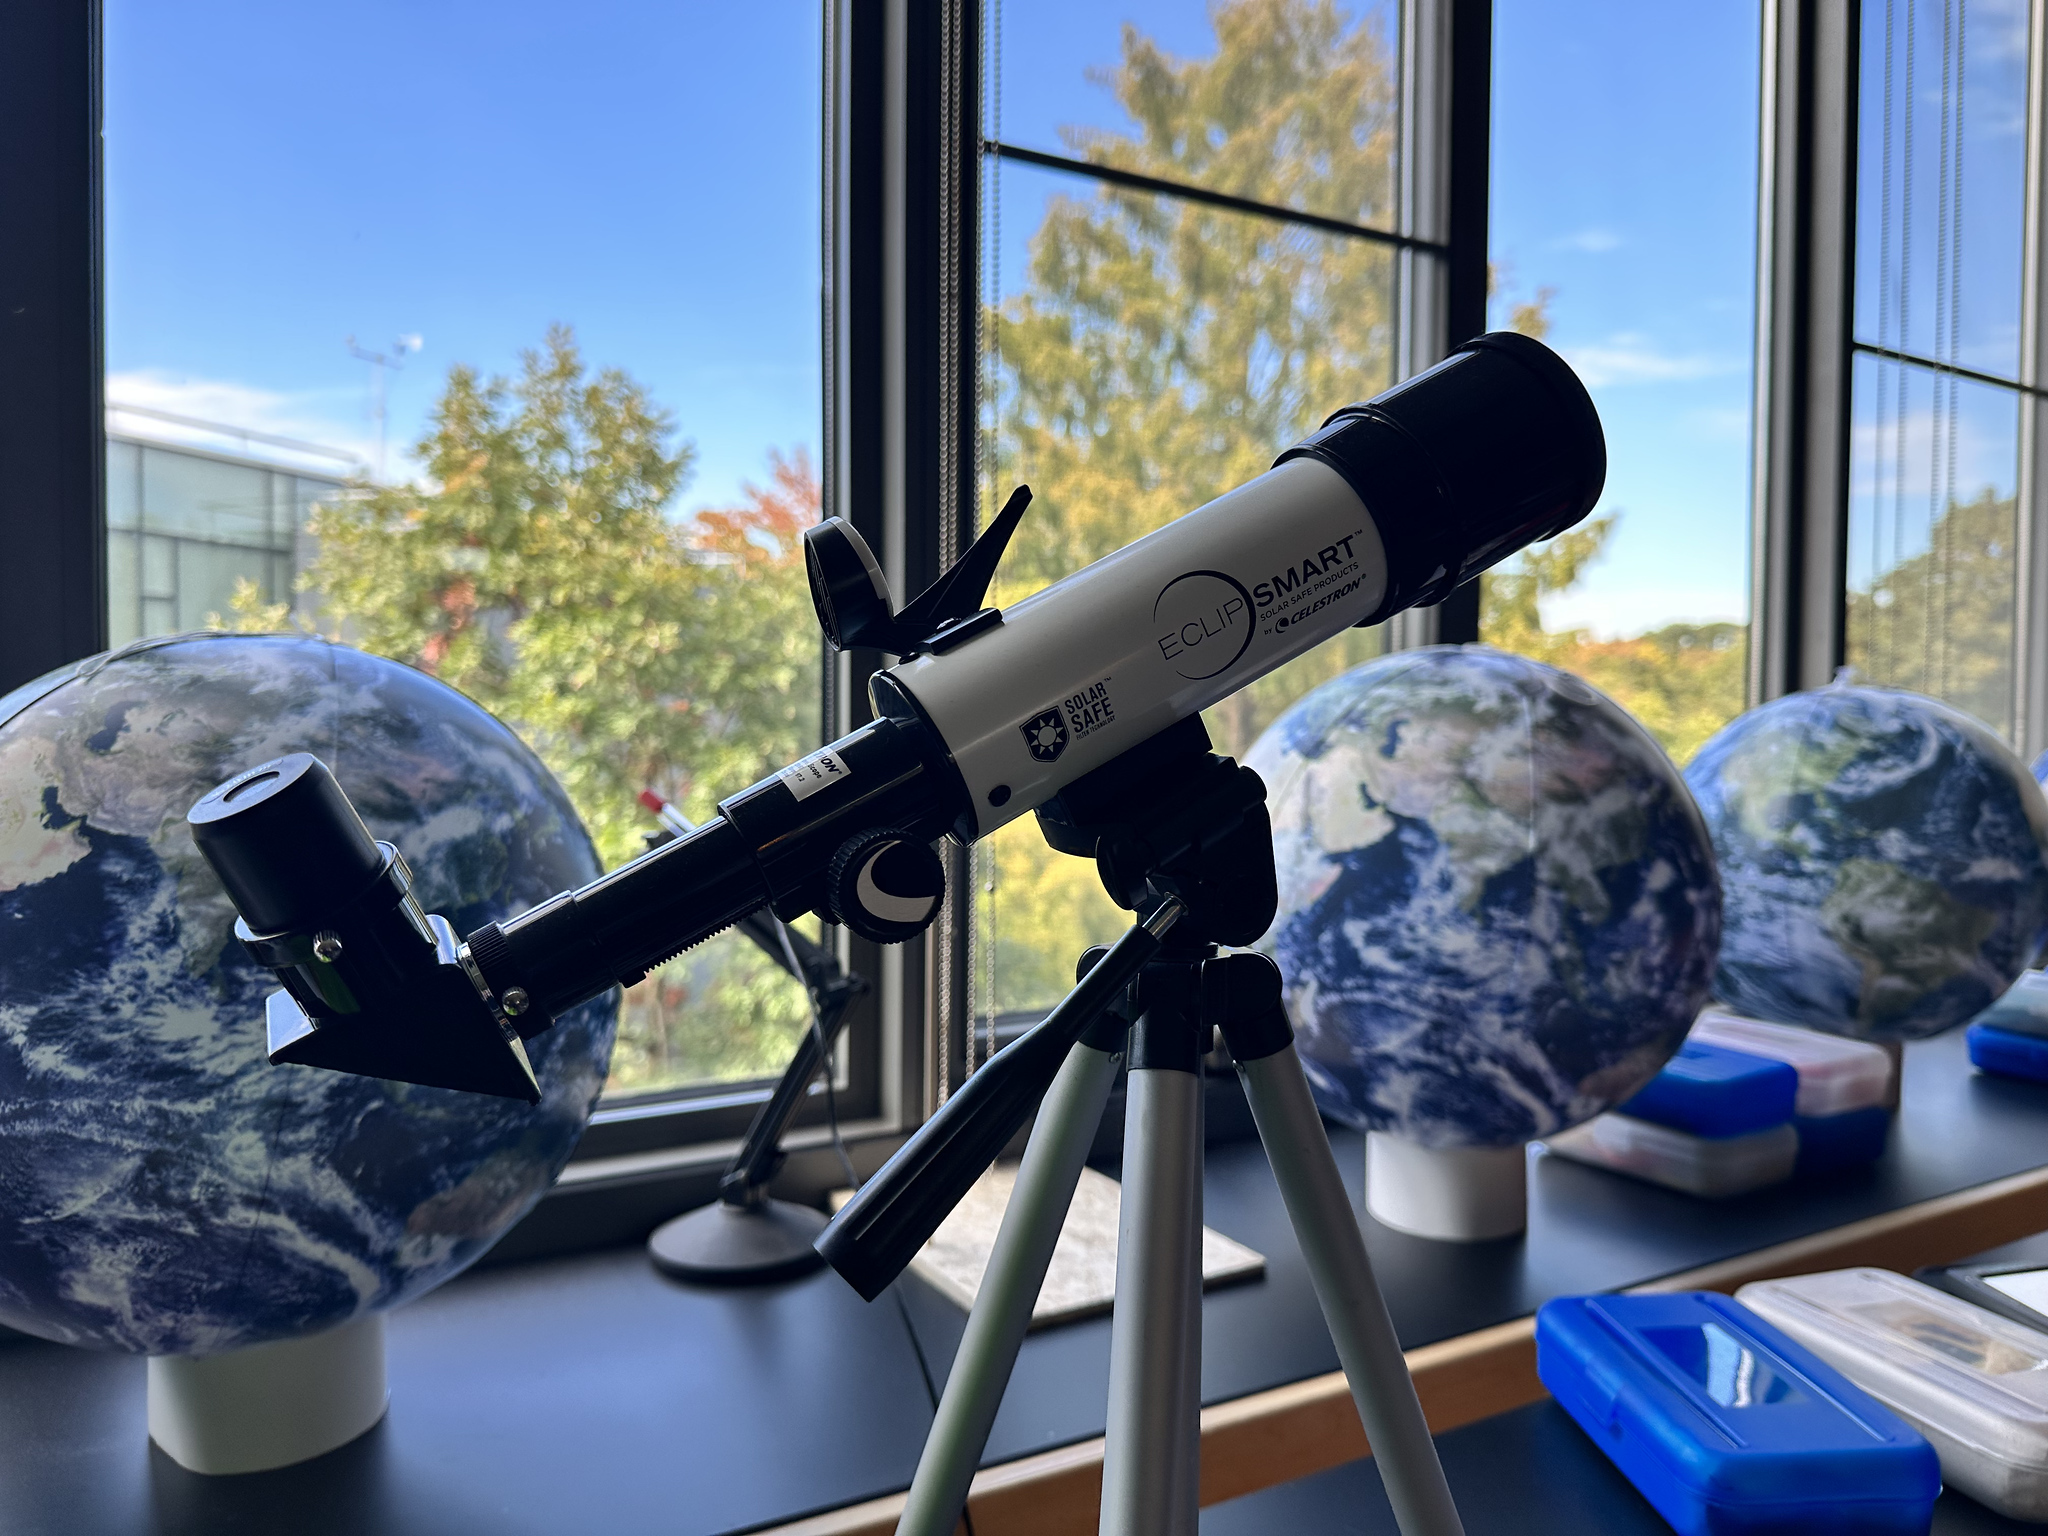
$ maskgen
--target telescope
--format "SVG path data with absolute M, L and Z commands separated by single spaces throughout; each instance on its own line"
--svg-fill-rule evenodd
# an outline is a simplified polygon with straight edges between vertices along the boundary
M 806 567 L 818 618 L 834 648 L 871 647 L 902 658 L 871 679 L 872 721 L 723 801 L 704 826 L 584 886 L 463 936 L 420 908 L 398 850 L 373 839 L 324 764 L 304 752 L 255 766 L 217 786 L 190 809 L 190 831 L 237 907 L 239 940 L 283 985 L 267 1002 L 269 1059 L 537 1101 L 541 1092 L 523 1046 L 576 1004 L 646 972 L 764 907 L 786 922 L 809 911 L 882 944 L 910 939 L 937 918 L 945 888 L 936 839 L 969 843 L 1034 810 L 1056 845 L 1070 787 L 1152 745 L 1161 792 L 1188 768 L 1157 746 L 1175 726 L 1342 630 L 1435 602 L 1509 555 L 1582 519 L 1604 483 L 1605 445 L 1591 400 L 1567 365 L 1538 341 L 1506 332 L 1487 334 L 1370 401 L 1340 409 L 1255 479 L 1002 611 L 983 602 L 998 562 L 1030 499 L 1021 487 L 952 569 L 901 610 L 862 536 L 836 516 L 806 532 Z M 1068 826 L 1068 851 L 1094 854 L 1114 897 L 1135 911 L 1173 850 L 1095 845 Z M 1184 825 L 1155 835 L 1195 847 L 1213 830 Z
M 984 605 L 995 568 L 1031 499 L 1021 487 L 952 569 L 900 610 L 865 540 L 838 517 L 805 533 L 806 573 L 827 643 L 900 657 L 871 680 L 872 721 L 721 803 L 716 818 L 592 883 L 462 937 L 420 907 L 398 850 L 372 838 L 323 763 L 302 752 L 239 773 L 194 804 L 187 821 L 238 909 L 237 937 L 284 985 L 267 1002 L 269 1059 L 539 1101 L 525 1043 L 570 1008 L 736 923 L 814 913 L 882 944 L 910 939 L 936 920 L 946 890 L 936 839 L 970 843 L 1029 811 L 1055 850 L 1092 858 L 1112 900 L 1140 916 L 1112 946 L 1087 952 L 1068 997 L 963 1083 L 856 1192 L 812 1246 L 867 1300 L 890 1284 L 1035 1110 L 1038 1119 L 898 1526 L 905 1536 L 947 1536 L 956 1526 L 1118 1063 L 1129 1085 L 1100 1529 L 1126 1536 L 1193 1530 L 1199 1496 L 1201 1065 L 1218 1031 L 1231 1054 L 1403 1536 L 1460 1536 L 1462 1529 L 1291 1036 L 1277 966 L 1250 952 L 1278 907 L 1271 829 L 1258 774 L 1212 752 L 1199 712 L 1335 634 L 1428 602 L 1590 512 L 1605 479 L 1605 442 L 1591 401 L 1570 368 L 1534 339 L 1493 332 L 1375 399 L 1339 410 L 1256 479 L 1008 608 Z

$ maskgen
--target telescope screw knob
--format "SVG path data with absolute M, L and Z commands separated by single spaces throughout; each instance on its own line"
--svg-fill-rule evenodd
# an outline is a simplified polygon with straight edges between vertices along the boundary
M 343 952 L 343 944 L 338 934 L 331 930 L 323 930 L 314 937 L 312 948 L 315 957 L 322 962 L 331 963 L 338 959 Z
M 945 892 L 944 866 L 930 844 L 898 828 L 869 828 L 847 839 L 833 855 L 827 870 L 827 900 L 837 920 L 862 937 L 878 943 L 900 943 L 925 930 L 937 917 Z

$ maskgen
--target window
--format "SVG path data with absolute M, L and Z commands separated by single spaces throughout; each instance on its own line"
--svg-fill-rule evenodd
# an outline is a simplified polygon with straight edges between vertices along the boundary
M 598 6 L 379 3 L 276 8 L 222 0 L 179 6 L 108 0 L 105 9 L 107 602 L 112 643 L 209 625 L 314 627 L 438 674 L 521 730 L 564 782 L 611 866 L 637 854 L 653 824 L 635 798 L 650 787 L 702 820 L 717 800 L 800 755 L 821 736 L 819 657 L 797 538 L 818 510 L 822 386 L 819 318 L 820 11 L 798 0 L 748 7 L 621 0 Z M 729 934 L 679 958 L 628 992 L 606 1100 L 615 1108 L 719 1091 L 780 1072 L 807 1017 L 799 988 L 743 939 Z M 531 530 L 574 519 L 581 531 L 571 556 L 556 555 Z M 873 1076 L 872 1028 L 842 1070 Z
M 1862 13 L 1856 182 L 1851 454 L 1848 500 L 1846 658 L 1863 678 L 1945 698 L 2012 738 L 2018 725 L 2016 608 L 2021 566 L 2022 271 L 2026 252 L 2029 26 L 2027 6 L 1950 0 L 1869 0 Z
M 1677 7 L 1632 5 L 1613 0 L 1500 0 L 1495 9 L 1490 321 L 1546 338 L 1586 381 L 1605 424 L 1610 464 L 1604 496 L 1589 521 L 1484 578 L 1481 639 L 1582 674 L 1635 714 L 1680 762 L 1746 705 L 1749 495 L 1761 16 L 1755 3 Z
M 989 6 L 985 47 L 980 461 L 983 518 L 1020 482 L 1035 496 L 1000 576 L 997 603 L 1023 596 L 1265 471 L 1278 451 L 1343 404 L 1368 397 L 1441 354 L 1423 343 L 1403 365 L 1416 292 L 1438 277 L 1444 238 L 1434 192 L 1403 181 L 1404 140 L 1412 134 L 1399 4 L 1299 0 L 1182 1 L 1116 10 L 1080 3 Z M 1113 938 L 1130 920 L 1104 896 L 1092 864 L 1052 852 L 1029 818 L 1012 824 L 974 849 L 975 927 L 963 1067 L 970 1071 L 1018 1021 L 1037 1016 L 1069 987 L 1080 948 Z M 1240 756 L 1279 712 L 1314 685 L 1383 650 L 1377 630 L 1329 643 L 1206 714 L 1217 751 Z M 1409 6 L 1433 30 L 1442 17 L 1433 6 Z

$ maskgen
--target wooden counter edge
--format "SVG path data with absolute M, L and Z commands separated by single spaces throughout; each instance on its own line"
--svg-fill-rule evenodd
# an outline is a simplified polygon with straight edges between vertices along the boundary
M 2042 1167 L 1649 1282 L 1632 1291 L 1735 1290 L 1749 1281 L 1861 1265 L 1907 1271 L 1922 1265 L 1951 1262 L 2048 1228 L 2048 1167 Z M 1341 1371 L 1215 1404 L 1202 1412 L 1202 1503 L 1206 1506 L 1334 1467 L 1370 1453 Z M 1522 1317 L 1406 1353 L 1429 1424 L 1439 1433 L 1533 1402 L 1547 1395 L 1535 1373 L 1534 1318 Z M 984 1469 L 975 1478 L 969 1503 L 978 1536 L 1038 1536 L 1095 1529 L 1104 1443 L 1100 1437 Z M 891 1536 L 905 1501 L 900 1493 L 775 1527 L 759 1536 Z

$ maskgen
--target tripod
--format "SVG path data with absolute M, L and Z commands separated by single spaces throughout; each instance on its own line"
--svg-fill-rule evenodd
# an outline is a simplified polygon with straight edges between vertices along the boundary
M 1202 1165 L 1202 1062 L 1218 1029 L 1234 1060 L 1403 1536 L 1459 1536 L 1461 1527 L 1281 1007 L 1281 976 L 1270 958 L 1218 949 L 1251 942 L 1269 926 L 1278 903 L 1270 831 L 1258 776 L 1214 755 L 1196 717 L 1078 781 L 1038 814 L 1048 841 L 1062 852 L 1093 854 L 1109 894 L 1127 909 L 1150 909 L 1113 947 L 1084 955 L 1076 988 L 1043 1023 L 990 1062 L 927 1125 L 849 1205 L 818 1246 L 864 1293 L 893 1277 L 933 1204 L 944 1214 L 1022 1119 L 1002 1125 L 1032 1073 L 1030 1059 L 1066 1047 L 1041 1107 L 981 1286 L 915 1475 L 897 1536 L 952 1536 L 1122 1055 L 1128 1053 L 1128 1099 L 1100 1530 L 1103 1536 L 1195 1536 L 1198 1512 Z

